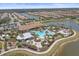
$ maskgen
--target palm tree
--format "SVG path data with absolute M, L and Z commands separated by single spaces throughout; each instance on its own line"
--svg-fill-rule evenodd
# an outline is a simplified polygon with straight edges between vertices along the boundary
M 39 36 L 34 33 L 33 36 L 34 34 L 34 40 L 37 41 L 41 41 L 39 40 L 41 39 L 37 40 L 38 37 Z
M 6 52 L 7 48 L 7 41 L 10 40 L 10 36 L 5 35 L 4 39 L 5 37 L 5 42 L 4 40 L 5 44 L 4 47 Z
M 7 50 L 7 39 L 4 40 L 4 46 L 6 52 Z

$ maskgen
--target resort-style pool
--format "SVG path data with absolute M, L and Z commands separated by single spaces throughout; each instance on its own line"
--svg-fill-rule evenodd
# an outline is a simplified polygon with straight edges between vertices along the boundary
M 45 34 L 46 34 L 45 31 L 35 31 L 35 34 L 39 36 L 37 37 L 44 38 Z
M 44 30 L 42 31 L 34 31 L 34 32 L 39 38 L 43 38 L 47 35 L 54 35 L 56 33 L 48 30 Z

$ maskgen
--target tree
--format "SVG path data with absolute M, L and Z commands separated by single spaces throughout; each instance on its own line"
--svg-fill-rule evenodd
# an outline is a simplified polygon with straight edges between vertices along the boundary
M 6 52 L 7 50 L 7 42 L 10 38 L 11 37 L 6 34 L 4 38 L 5 39 L 4 43 L 5 41 L 4 45 L 5 43 L 4 47 Z

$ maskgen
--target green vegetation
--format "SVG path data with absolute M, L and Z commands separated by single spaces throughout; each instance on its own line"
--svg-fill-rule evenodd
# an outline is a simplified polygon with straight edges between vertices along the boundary
M 17 50 L 15 51 L 9 52 L 3 55 L 6 56 L 28 56 L 28 54 L 24 51 Z
M 0 19 L 0 24 L 9 23 L 10 19 L 7 17 L 3 19 Z
M 2 47 L 2 43 L 0 41 L 0 50 Z
M 52 22 L 63 21 L 63 19 L 56 19 L 50 18 L 52 19 L 46 19 L 41 21 L 44 23 Z
M 75 19 L 77 20 L 73 20 L 78 24 L 79 24 L 79 19 Z

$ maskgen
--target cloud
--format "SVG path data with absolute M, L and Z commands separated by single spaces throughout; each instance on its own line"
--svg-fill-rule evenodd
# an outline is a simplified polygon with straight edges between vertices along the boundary
M 0 9 L 28 9 L 31 8 L 29 9 L 34 8 L 79 8 L 79 3 L 0 3 Z

